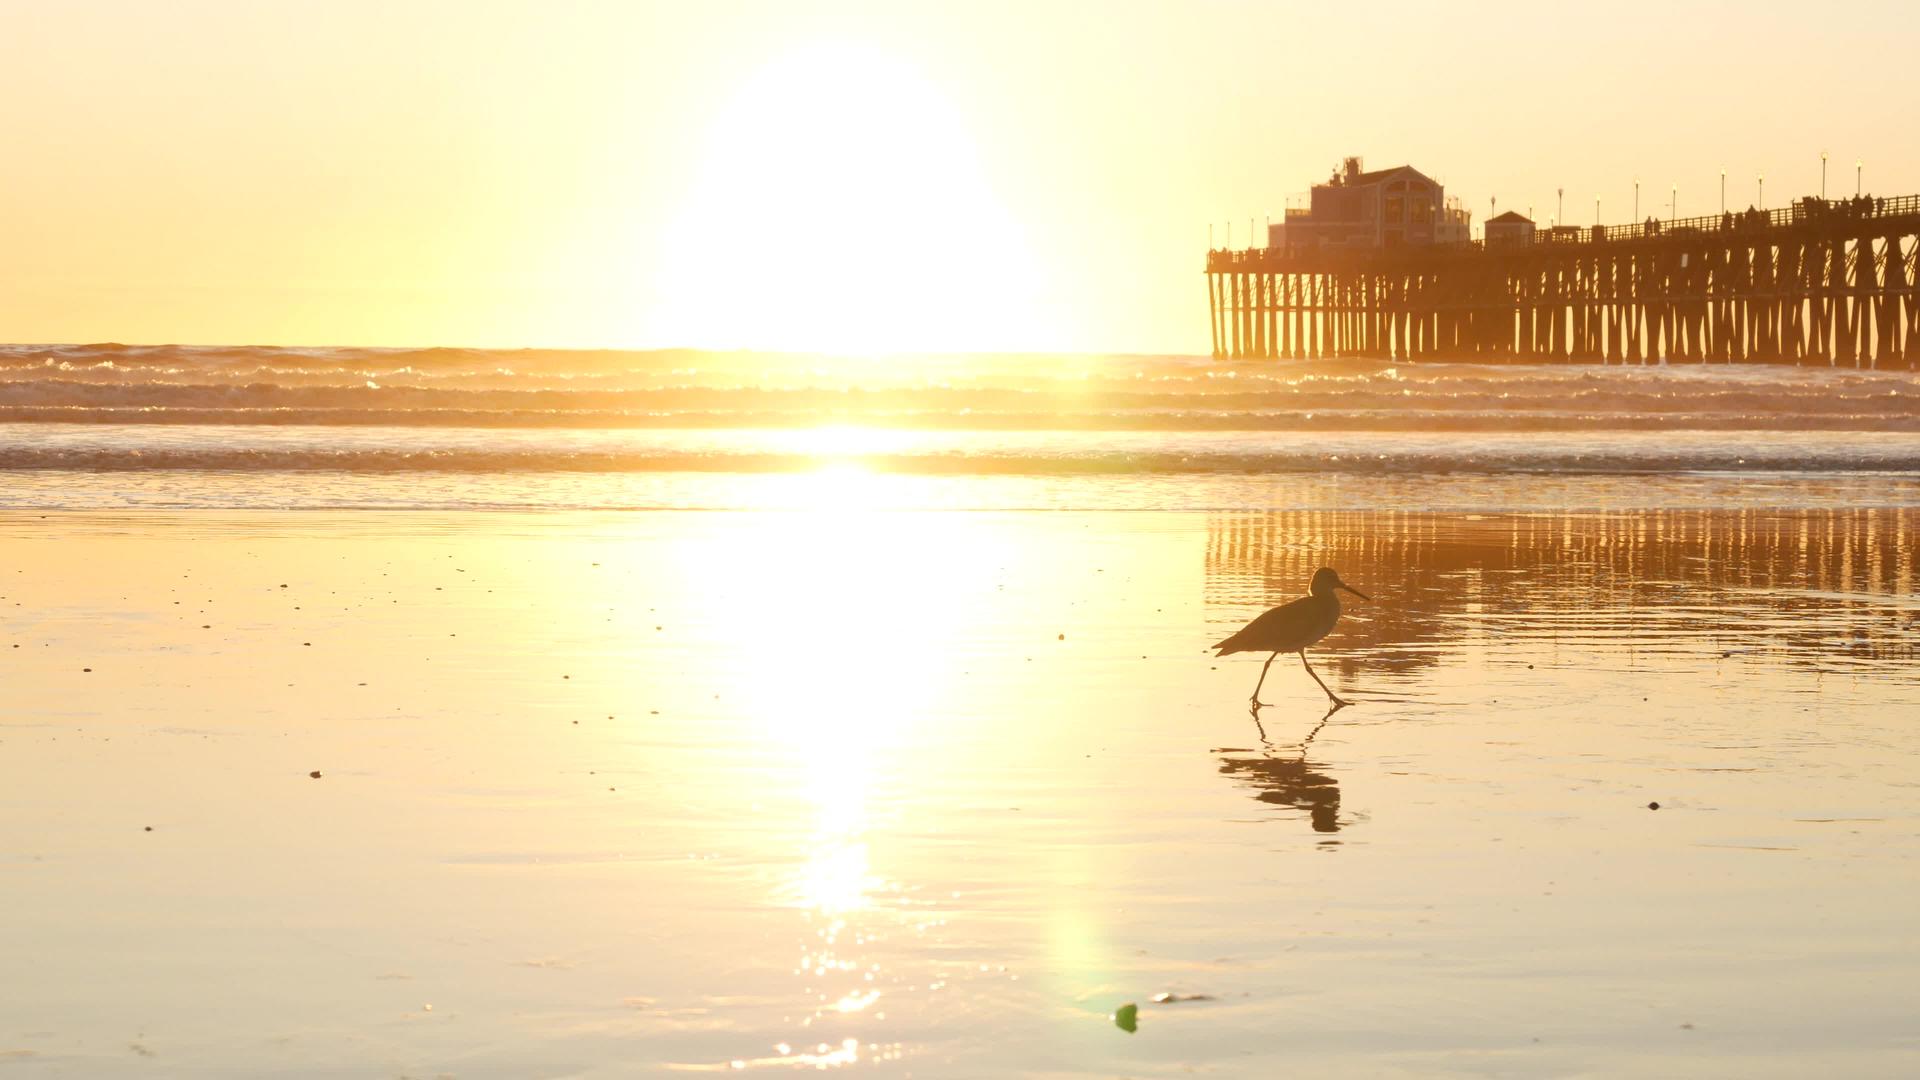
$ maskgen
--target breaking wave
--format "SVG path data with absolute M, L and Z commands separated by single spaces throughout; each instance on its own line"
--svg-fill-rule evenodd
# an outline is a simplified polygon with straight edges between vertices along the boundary
M 850 464 L 872 471 L 913 475 L 1209 475 L 1578 474 L 1765 473 L 1920 474 L 1920 433 L 1852 432 L 1840 439 L 1815 433 L 1618 432 L 1424 433 L 1207 431 L 1137 432 L 887 430 L 883 428 L 729 429 L 669 431 L 369 427 L 355 428 L 250 428 L 0 424 L 0 470 L 145 471 L 535 473 L 779 473 Z
M 1229 362 L 1187 357 L 1014 356 L 862 358 L 711 353 L 440 349 L 413 350 L 105 345 L 0 347 L 0 422 L 39 424 L 178 424 L 660 429 L 804 427 L 832 423 L 942 430 L 1207 431 L 1552 431 L 1577 430 L 1920 431 L 1920 379 L 1912 372 L 1727 365 L 1644 366 L 1401 364 L 1369 360 Z
M 1280 500 L 1299 505 L 1595 506 L 1653 498 L 1715 505 L 1920 504 L 1920 377 L 1911 372 L 1783 367 L 1401 364 L 1375 360 L 1234 362 L 1180 356 L 929 356 L 874 358 L 739 353 L 139 346 L 0 346 L 0 507 L 283 506 L 743 507 L 776 505 L 799 487 L 781 474 L 849 470 L 914 489 L 900 498 L 973 506 L 1247 507 Z

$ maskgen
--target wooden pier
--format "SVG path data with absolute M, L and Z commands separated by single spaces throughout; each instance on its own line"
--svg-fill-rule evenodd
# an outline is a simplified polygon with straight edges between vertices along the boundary
M 1529 242 L 1406 246 L 1374 249 L 1212 250 L 1207 260 L 1214 356 L 1225 358 L 1299 358 L 1367 356 L 1408 360 L 1469 359 L 1484 362 L 1688 363 L 1770 363 L 1908 370 L 1920 364 L 1920 292 L 1916 291 L 1916 252 L 1920 247 L 1920 195 L 1897 198 L 1801 199 L 1788 208 L 1616 226 L 1543 230 Z

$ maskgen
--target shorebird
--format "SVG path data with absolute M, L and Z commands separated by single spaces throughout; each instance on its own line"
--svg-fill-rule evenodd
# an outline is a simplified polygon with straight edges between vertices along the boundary
M 1240 652 L 1272 651 L 1249 700 L 1254 709 L 1265 706 L 1257 698 L 1271 663 L 1283 652 L 1297 652 L 1308 673 L 1327 695 L 1334 710 L 1351 704 L 1335 695 L 1313 670 L 1305 657 L 1305 648 L 1324 638 L 1334 627 L 1342 610 L 1335 590 L 1343 589 L 1365 600 L 1370 598 L 1342 582 L 1334 569 L 1322 567 L 1314 573 L 1310 582 L 1309 595 L 1270 609 L 1233 635 L 1214 646 L 1218 657 Z

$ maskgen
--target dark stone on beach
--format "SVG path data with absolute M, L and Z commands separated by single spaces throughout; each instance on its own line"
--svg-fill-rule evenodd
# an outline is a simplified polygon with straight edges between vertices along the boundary
M 1132 1002 L 1120 1006 L 1113 1015 L 1113 1021 L 1117 1027 L 1130 1033 L 1137 1032 L 1137 1024 L 1138 1006 Z
M 89 667 L 84 667 L 82 672 L 87 672 L 89 673 L 93 670 Z
M 1647 808 L 1650 810 L 1656 810 L 1660 809 L 1660 805 L 1656 800 L 1648 804 Z
M 316 769 L 308 774 L 310 778 L 317 779 L 322 778 L 322 773 Z
M 143 828 L 145 832 L 152 832 L 153 828 L 151 826 L 147 826 Z

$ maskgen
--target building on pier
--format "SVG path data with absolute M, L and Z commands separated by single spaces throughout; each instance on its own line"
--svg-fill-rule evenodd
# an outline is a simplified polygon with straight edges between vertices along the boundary
M 1487 220 L 1485 228 L 1485 242 L 1491 246 L 1532 243 L 1535 237 L 1536 225 L 1531 219 L 1515 211 L 1508 211 Z
M 1470 213 L 1456 200 L 1446 198 L 1441 184 L 1409 165 L 1366 172 L 1361 158 L 1349 156 L 1325 183 L 1312 187 L 1305 207 L 1288 207 L 1283 222 L 1269 226 L 1268 246 L 1281 250 L 1346 250 L 1466 242 L 1470 237 Z

